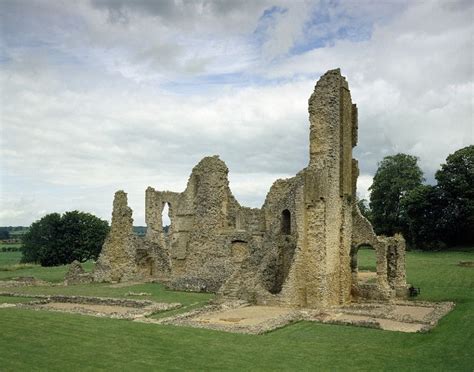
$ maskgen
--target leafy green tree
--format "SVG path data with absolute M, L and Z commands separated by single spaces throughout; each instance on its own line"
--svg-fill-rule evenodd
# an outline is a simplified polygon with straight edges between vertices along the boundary
M 443 232 L 445 239 L 450 245 L 465 244 L 470 244 L 474 243 L 474 144 L 463 148 L 449 155 L 439 171 L 435 175 L 441 195 L 444 202 L 442 218 L 443 222 Z
M 423 178 L 423 174 L 417 163 L 417 157 L 400 153 L 395 155 L 386 157 L 381 161 L 374 177 L 373 183 L 369 189 L 371 190 L 370 203 L 370 207 L 372 214 L 372 223 L 377 234 L 392 235 L 399 232 L 405 233 L 408 229 L 406 221 L 403 220 L 403 216 L 401 208 L 401 199 L 410 191 L 421 185 Z
M 362 215 L 370 221 L 372 220 L 372 216 L 368 201 L 365 199 L 358 199 L 357 202 L 357 204 Z
M 53 266 L 71 263 L 72 261 L 77 260 L 81 262 L 85 262 L 89 259 L 96 259 L 100 253 L 104 241 L 109 229 L 108 222 L 100 219 L 91 214 L 77 211 L 63 213 L 63 215 L 52 213 L 47 215 L 32 224 L 29 230 L 23 237 L 23 253 L 22 262 L 34 262 L 39 263 L 43 266 Z
M 445 206 L 445 202 L 438 187 L 429 185 L 420 185 L 406 194 L 401 201 L 401 207 L 403 218 L 407 225 L 407 229 L 404 231 L 409 246 L 425 250 L 438 250 L 444 248 L 446 244 L 441 233 L 444 229 L 443 211 Z
M 54 251 L 58 257 L 60 248 L 59 243 L 57 238 L 60 234 L 61 222 L 61 216 L 57 213 L 52 213 L 45 216 L 31 225 L 29 232 L 24 235 L 22 241 L 23 241 L 22 254 L 23 252 L 22 262 L 33 262 L 38 263 L 40 262 L 40 258 L 44 256 L 47 251 Z

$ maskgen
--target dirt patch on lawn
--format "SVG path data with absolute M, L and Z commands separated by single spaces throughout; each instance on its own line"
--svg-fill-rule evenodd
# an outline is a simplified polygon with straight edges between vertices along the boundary
M 130 307 L 120 306 L 105 305 L 83 304 L 69 303 L 52 302 L 38 305 L 38 309 L 52 310 L 56 310 L 72 312 L 83 313 L 90 312 L 97 313 L 101 313 L 109 315 L 116 314 L 120 314 L 122 315 L 130 313 Z
M 409 316 L 412 320 L 422 322 L 428 318 L 435 310 L 435 306 L 431 307 L 421 306 L 409 306 L 397 305 L 391 310 L 393 315 L 397 318 L 402 319 Z
M 219 305 L 215 305 L 207 306 L 197 310 L 175 316 L 153 321 L 153 323 L 178 325 L 181 326 L 189 326 L 197 328 L 206 328 L 236 333 L 257 334 L 261 334 L 284 326 L 291 322 L 299 320 L 300 316 L 298 311 L 290 308 L 267 306 L 250 306 L 246 303 L 240 302 L 233 302 Z
M 234 309 L 207 313 L 201 315 L 194 318 L 194 321 L 208 324 L 225 325 L 229 325 L 229 323 L 236 324 L 240 326 L 252 326 L 259 325 L 277 317 L 285 316 L 291 313 L 291 309 L 279 307 L 259 306 L 248 306 Z

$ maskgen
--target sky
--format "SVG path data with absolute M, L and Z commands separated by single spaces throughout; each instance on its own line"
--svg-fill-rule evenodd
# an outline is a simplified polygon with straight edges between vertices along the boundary
M 228 165 L 231 190 L 241 205 L 260 208 L 273 181 L 292 176 L 307 165 L 309 128 L 307 102 L 319 77 L 329 69 L 339 68 L 346 77 L 359 112 L 359 143 L 354 152 L 361 170 L 358 185 L 359 196 L 366 199 L 378 163 L 386 156 L 401 152 L 417 156 L 428 183 L 434 183 L 434 174 L 450 153 L 473 143 L 473 34 L 474 3 L 470 0 L 372 0 L 342 1 L 192 0 L 0 0 L 0 225 L 28 225 L 48 213 L 81 210 L 110 220 L 114 191 L 121 189 L 127 191 L 136 225 L 144 225 L 144 193 L 148 185 L 160 190 L 183 191 L 192 168 L 205 156 L 218 154 Z

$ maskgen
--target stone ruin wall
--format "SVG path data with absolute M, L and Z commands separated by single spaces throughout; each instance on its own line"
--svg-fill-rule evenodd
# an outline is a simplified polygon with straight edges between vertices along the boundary
M 172 269 L 170 275 L 171 284 L 177 288 L 202 289 L 216 291 L 230 275 L 233 269 L 231 250 L 229 246 L 229 234 L 237 230 L 237 222 L 241 225 L 247 221 L 252 222 L 252 209 L 247 208 L 243 209 L 234 198 L 228 186 L 228 169 L 223 161 L 216 156 L 203 158 L 191 173 L 185 192 L 177 193 L 167 191 L 161 192 L 148 187 L 146 194 L 146 224 L 153 227 L 147 235 L 147 239 L 153 239 L 166 248 Z M 169 214 L 171 221 L 170 229 L 166 235 L 162 230 L 162 212 L 165 204 L 169 204 Z
M 117 191 L 114 198 L 111 227 L 110 231 L 104 243 L 101 253 L 94 269 L 94 279 L 97 281 L 125 281 L 135 279 L 137 268 L 135 264 L 136 238 L 133 233 L 133 225 L 132 210 L 128 206 L 126 193 L 122 191 Z
M 388 238 L 376 236 L 370 224 L 360 213 L 356 204 L 357 161 L 352 158 L 352 149 L 357 143 L 357 108 L 352 102 L 347 82 L 338 70 L 331 70 L 320 78 L 309 101 L 310 139 L 310 161 L 308 166 L 292 178 L 276 181 L 272 186 L 261 209 L 242 207 L 233 196 L 229 186 L 227 165 L 216 156 L 203 158 L 193 169 L 186 188 L 182 193 L 156 190 L 150 187 L 146 191 L 145 203 L 147 232 L 144 238 L 134 236 L 132 230 L 132 211 L 127 205 L 126 193 L 119 191 L 115 195 L 111 229 L 94 272 L 95 281 L 160 280 L 173 289 L 218 292 L 219 297 L 243 299 L 258 304 L 276 304 L 314 308 L 342 304 L 361 299 L 387 300 L 406 293 L 404 239 L 400 236 Z M 360 284 L 357 280 L 357 252 L 360 245 L 370 245 L 375 249 L 377 256 L 377 282 L 371 285 Z M 171 224 L 168 234 L 163 231 L 162 210 L 168 204 Z

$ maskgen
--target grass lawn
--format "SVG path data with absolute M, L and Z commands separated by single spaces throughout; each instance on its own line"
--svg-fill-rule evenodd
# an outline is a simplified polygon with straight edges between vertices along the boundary
M 32 276 L 39 279 L 51 282 L 62 282 L 69 266 L 67 265 L 52 267 L 42 267 L 38 265 L 27 264 L 23 266 L 19 264 L 22 255 L 21 252 L 0 252 L 0 285 L 2 280 L 8 280 L 12 278 L 21 276 L 26 277 L 30 277 Z M 86 271 L 92 270 L 93 264 L 92 262 L 87 262 L 82 265 Z
M 359 271 L 369 271 L 376 272 L 376 253 L 374 249 L 370 248 L 361 247 L 358 252 L 357 254 L 358 268 Z
M 37 299 L 30 297 L 21 297 L 1 296 L 0 294 L 0 303 L 19 303 L 32 301 Z
M 20 243 L 0 243 L 0 251 L 1 249 L 1 248 L 5 247 L 6 248 L 19 248 L 23 245 Z
M 456 302 L 456 309 L 446 316 L 434 330 L 424 334 L 411 334 L 348 326 L 326 325 L 307 322 L 301 322 L 261 336 L 231 334 L 222 332 L 182 327 L 155 325 L 77 315 L 14 309 L 0 309 L 0 371 L 37 370 L 131 370 L 135 371 L 156 370 L 280 370 L 303 371 L 323 370 L 472 371 L 474 366 L 472 341 L 474 337 L 474 268 L 457 266 L 458 261 L 473 261 L 473 250 L 465 252 L 454 251 L 431 253 L 411 252 L 407 254 L 408 281 L 421 289 L 420 300 L 450 300 Z M 159 284 L 146 284 L 122 288 L 114 288 L 101 284 L 65 287 L 21 288 L 22 293 L 41 293 L 88 294 L 110 296 L 124 296 L 128 291 L 153 293 L 151 298 L 161 301 L 178 301 L 188 306 L 209 300 L 210 295 L 167 291 Z M 359 257 L 364 266 L 371 266 L 371 253 L 360 250 Z
M 4 267 L 12 265 L 17 264 L 19 263 L 22 255 L 21 252 L 0 252 L 0 267 Z

